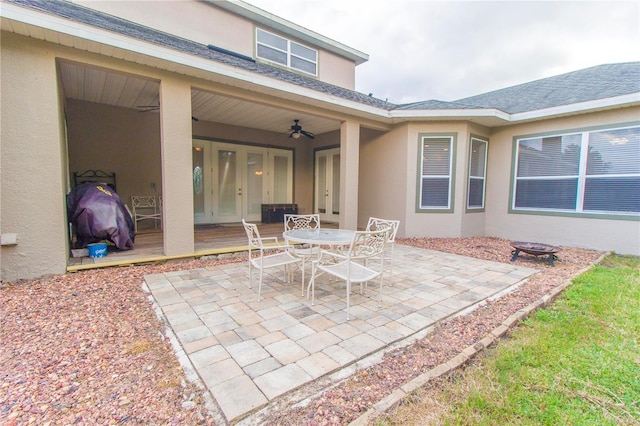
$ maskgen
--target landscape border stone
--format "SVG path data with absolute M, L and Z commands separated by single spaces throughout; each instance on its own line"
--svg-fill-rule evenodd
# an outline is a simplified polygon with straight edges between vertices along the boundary
M 525 307 L 512 314 L 477 343 L 466 348 L 460 353 L 449 360 L 431 369 L 411 380 L 382 399 L 359 417 L 349 423 L 349 426 L 366 426 L 370 424 L 377 418 L 383 415 L 391 408 L 407 397 L 415 390 L 425 385 L 431 380 L 442 376 L 465 365 L 469 360 L 503 336 L 532 313 L 541 308 L 545 308 L 552 304 L 555 299 L 571 285 L 574 278 L 589 270 L 602 261 L 610 253 L 605 253 L 588 266 L 580 270 L 572 277 L 552 289 L 547 293 Z M 482 349 L 477 349 L 478 343 L 482 343 Z

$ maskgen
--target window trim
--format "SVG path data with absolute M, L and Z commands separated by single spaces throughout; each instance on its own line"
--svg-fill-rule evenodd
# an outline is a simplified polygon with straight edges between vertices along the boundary
M 467 182 L 466 205 L 466 212 L 470 213 L 483 212 L 485 211 L 486 201 L 487 167 L 488 158 L 489 140 L 488 138 L 471 134 L 469 142 L 469 152 L 467 174 Z M 471 162 L 473 153 L 472 150 L 474 140 L 485 144 L 483 177 L 482 178 L 483 182 L 482 193 L 482 207 L 469 206 L 469 199 L 471 187 Z
M 604 219 L 615 220 L 636 221 L 640 221 L 640 214 L 633 212 L 629 213 L 619 212 L 606 212 L 600 213 L 592 211 L 580 211 L 576 207 L 576 211 L 564 210 L 522 208 L 515 208 L 514 204 L 515 200 L 517 172 L 518 151 L 519 141 L 524 139 L 543 138 L 558 136 L 560 137 L 578 133 L 582 134 L 582 140 L 588 139 L 588 133 L 609 130 L 618 130 L 626 128 L 640 127 L 640 121 L 631 121 L 633 122 L 616 123 L 605 125 L 565 129 L 554 131 L 517 135 L 513 136 L 512 141 L 511 164 L 511 171 L 509 187 L 509 195 L 508 214 L 518 214 L 548 216 L 563 217 Z M 583 204 L 584 200 L 584 188 L 579 185 L 583 185 L 586 174 L 583 177 L 582 173 L 586 170 L 586 164 L 585 155 L 581 150 L 581 152 L 578 195 L 577 203 Z
M 309 76 L 318 77 L 319 71 L 319 51 L 316 49 L 304 44 L 267 30 L 262 28 L 256 27 L 255 30 L 255 42 L 254 46 L 256 59 L 278 67 L 283 67 L 289 70 L 302 73 Z M 264 46 L 286 54 L 287 64 L 284 64 L 259 56 L 258 51 L 258 46 Z M 287 50 L 285 51 L 275 46 L 272 46 L 258 41 L 258 32 L 261 31 L 275 37 L 285 40 L 287 43 Z M 292 43 L 300 46 L 315 52 L 315 61 L 303 57 L 292 53 Z M 315 65 L 315 74 L 302 69 L 291 66 L 292 61 L 292 57 L 311 63 Z
M 415 201 L 416 202 L 415 209 L 415 213 L 453 213 L 455 208 L 455 194 L 456 172 L 457 144 L 457 133 L 419 133 L 417 144 L 416 196 Z M 428 138 L 438 139 L 449 138 L 450 142 L 449 173 L 449 198 L 447 207 L 422 207 L 421 203 L 422 187 L 422 161 L 423 141 Z

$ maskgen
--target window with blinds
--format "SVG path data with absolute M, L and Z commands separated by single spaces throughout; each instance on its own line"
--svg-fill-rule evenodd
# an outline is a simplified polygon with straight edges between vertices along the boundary
M 488 141 L 472 137 L 470 144 L 469 166 L 468 185 L 467 209 L 483 209 L 485 200 L 485 185 L 486 167 L 487 151 Z
M 420 148 L 420 178 L 419 199 L 418 204 L 420 209 L 451 209 L 451 191 L 453 136 L 422 136 Z
M 640 214 L 640 127 L 626 127 L 604 130 L 575 132 L 558 135 L 518 139 L 516 147 L 515 178 L 512 209 L 517 210 L 546 210 L 562 212 L 620 214 Z

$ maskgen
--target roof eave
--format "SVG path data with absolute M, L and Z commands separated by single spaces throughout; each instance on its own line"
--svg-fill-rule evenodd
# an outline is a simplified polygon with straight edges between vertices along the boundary
M 494 108 L 478 108 L 476 109 L 431 109 L 409 110 L 393 110 L 389 112 L 389 116 L 394 122 L 411 121 L 422 121 L 427 120 L 468 121 L 475 122 L 490 127 L 509 124 L 511 118 L 509 114 Z
M 414 120 L 418 121 L 427 120 L 452 120 L 457 121 L 464 120 L 481 123 L 490 126 L 498 126 L 538 120 L 542 120 L 565 116 L 640 105 L 640 92 L 625 95 L 565 105 L 526 112 L 510 114 L 494 108 L 460 109 L 432 109 L 410 110 L 392 110 L 389 115 L 394 122 L 398 122 Z
M 159 69 L 176 70 L 175 65 L 179 63 L 181 73 L 202 79 L 206 75 L 216 75 L 216 81 L 236 82 L 232 86 L 244 88 L 251 86 L 253 90 L 261 86 L 261 92 L 288 99 L 298 99 L 306 103 L 315 102 L 336 111 L 348 112 L 372 120 L 388 120 L 388 111 L 382 108 L 360 103 L 308 88 L 205 58 L 185 53 L 149 42 L 140 40 L 43 12 L 2 2 L 2 21 L 8 20 L 18 22 L 22 30 L 15 33 L 75 48 L 72 38 L 77 38 L 101 45 L 105 45 L 121 51 L 134 53 L 137 57 L 128 56 L 127 60 L 133 62 L 155 67 Z M 85 47 L 87 51 L 104 55 L 103 49 L 89 45 Z M 48 35 L 57 33 L 72 37 L 62 38 L 56 42 Z M 2 30 L 8 30 L 3 24 Z M 121 56 L 111 55 L 116 59 Z M 380 122 L 381 127 L 387 127 Z M 28 29 L 33 27 L 34 31 Z
M 284 34 L 288 35 L 346 58 L 355 62 L 357 66 L 369 60 L 369 55 L 324 36 L 251 5 L 239 0 L 206 0 L 208 3 L 271 28 L 275 29 Z

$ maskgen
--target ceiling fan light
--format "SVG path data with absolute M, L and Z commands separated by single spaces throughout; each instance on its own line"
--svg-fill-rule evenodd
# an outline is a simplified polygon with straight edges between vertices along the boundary
M 298 132 L 294 132 L 292 135 L 292 137 L 296 139 L 300 138 L 300 133 Z

